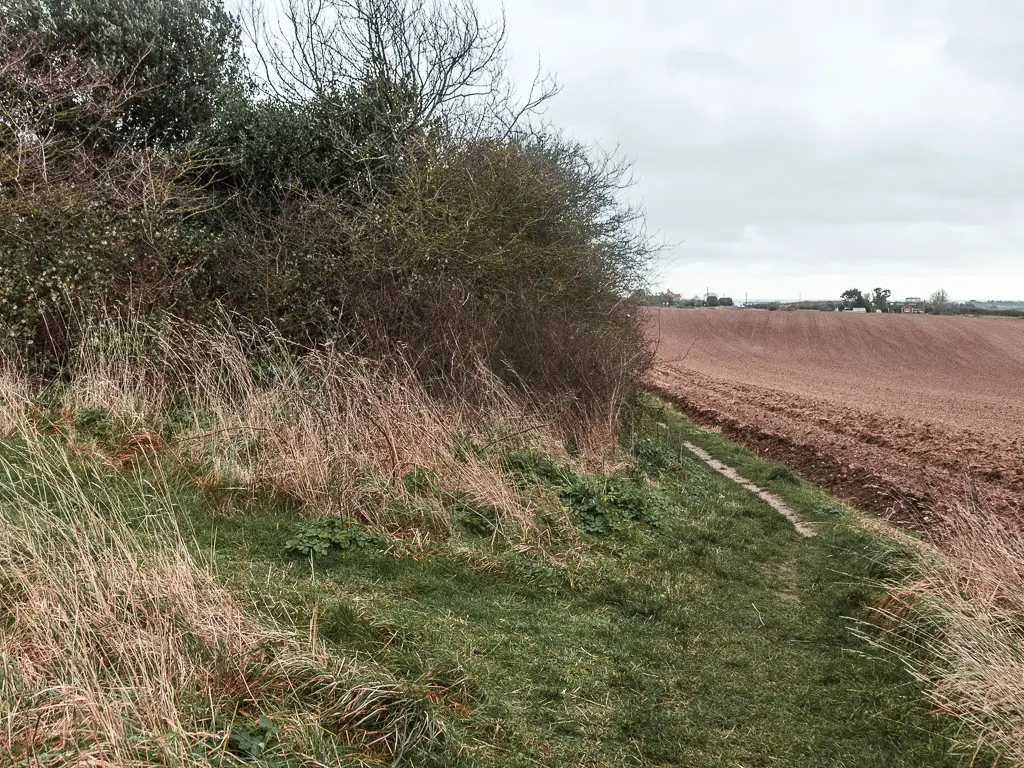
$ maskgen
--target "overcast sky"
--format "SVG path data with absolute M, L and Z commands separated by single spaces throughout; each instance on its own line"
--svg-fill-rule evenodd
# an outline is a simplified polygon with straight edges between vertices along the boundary
M 547 106 L 547 117 L 576 138 L 597 142 L 633 160 L 637 183 L 631 194 L 647 208 L 649 227 L 669 244 L 654 284 L 689 296 L 709 290 L 736 298 L 835 298 L 846 288 L 890 287 L 894 297 L 923 296 L 944 287 L 953 299 L 1024 298 L 1024 3 L 1019 0 L 713 0 L 504 0 L 513 73 L 526 80 L 539 62 L 557 75 L 563 92 Z M 486 13 L 500 13 L 500 0 L 480 0 Z

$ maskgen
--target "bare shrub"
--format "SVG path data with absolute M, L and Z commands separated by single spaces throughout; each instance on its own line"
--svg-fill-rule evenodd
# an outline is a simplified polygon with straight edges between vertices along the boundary
M 650 347 L 627 297 L 643 282 L 651 253 L 639 213 L 621 205 L 616 197 L 625 181 L 625 167 L 566 140 L 521 137 L 500 141 L 482 141 L 444 151 L 426 150 L 408 163 L 392 194 L 356 212 L 330 195 L 314 194 L 281 210 L 273 220 L 249 228 L 256 234 L 246 256 L 232 255 L 224 266 L 223 280 L 232 288 L 224 302 L 241 315 L 280 318 L 282 331 L 290 338 L 329 339 L 339 326 L 349 330 L 362 353 L 381 358 L 401 352 L 428 385 L 458 386 L 471 398 L 478 361 L 530 398 L 560 401 L 564 429 L 578 431 L 581 439 L 596 419 L 616 425 L 621 399 L 652 359 Z
M 525 96 L 520 97 L 506 73 L 506 28 L 504 19 L 486 20 L 470 0 L 448 0 L 442 3 L 406 0 L 288 0 L 274 25 L 256 2 L 250 4 L 245 28 L 259 63 L 256 77 L 263 93 L 281 103 L 307 106 L 316 101 L 335 113 L 334 127 L 346 126 L 342 137 L 362 173 L 358 184 L 371 196 L 387 188 L 392 164 L 379 161 L 393 160 L 409 148 L 402 146 L 412 137 L 435 133 L 464 138 L 486 135 L 508 136 L 557 91 L 553 78 L 538 72 Z M 336 119 L 353 107 L 355 101 L 373 109 L 372 119 L 357 123 Z

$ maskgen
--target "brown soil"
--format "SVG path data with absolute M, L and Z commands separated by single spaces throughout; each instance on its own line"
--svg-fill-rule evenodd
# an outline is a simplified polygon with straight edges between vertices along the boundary
M 658 359 L 648 384 L 701 423 L 719 426 L 726 434 L 773 459 L 790 465 L 860 508 L 897 520 L 907 527 L 939 533 L 949 510 L 966 502 L 1018 529 L 1024 529 L 1024 321 L 1014 319 L 716 309 L 651 309 L 648 316 L 651 336 L 658 340 Z

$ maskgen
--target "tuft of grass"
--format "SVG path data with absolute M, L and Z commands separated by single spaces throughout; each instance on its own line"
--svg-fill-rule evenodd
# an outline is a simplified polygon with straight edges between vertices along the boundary
M 33 389 L 27 377 L 11 358 L 0 355 L 0 437 L 27 429 L 32 401 Z
M 962 738 L 965 748 L 991 744 L 1008 764 L 1024 765 L 1024 555 L 1024 546 L 1019 535 L 1006 529 L 997 519 L 974 507 L 961 507 L 949 521 L 948 536 L 938 545 L 905 537 L 907 547 L 915 553 L 912 571 L 903 578 L 889 583 L 887 595 L 866 627 L 863 635 L 881 648 L 896 655 L 925 690 L 936 708 L 969 726 Z
M 768 474 L 768 480 L 784 482 L 793 485 L 799 485 L 800 481 L 796 473 L 791 468 L 781 466 L 772 469 Z

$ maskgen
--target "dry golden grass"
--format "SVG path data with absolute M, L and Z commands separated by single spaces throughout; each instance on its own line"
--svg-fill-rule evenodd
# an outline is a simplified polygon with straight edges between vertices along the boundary
M 242 333 L 225 326 L 218 332 L 176 321 L 161 327 L 110 323 L 93 329 L 86 337 L 60 401 L 68 423 L 84 408 L 103 407 L 132 431 L 145 433 L 163 423 L 178 402 L 189 403 L 175 418 L 189 421 L 165 447 L 202 482 L 275 491 L 314 511 L 358 517 L 383 528 L 420 528 L 424 533 L 443 534 L 451 527 L 450 511 L 409 495 L 402 480 L 411 471 L 429 469 L 444 493 L 470 495 L 476 502 L 499 510 L 503 533 L 526 540 L 537 534 L 537 504 L 516 491 L 500 468 L 501 450 L 529 445 L 568 460 L 563 440 L 557 433 L 558 409 L 537 407 L 481 366 L 475 375 L 472 399 L 438 385 L 432 394 L 404 361 L 374 362 L 327 348 L 298 355 L 278 335 L 261 328 Z M 586 430 L 579 461 L 602 465 L 613 446 L 615 425 L 606 419 Z M 394 508 L 377 502 L 384 498 L 407 502 L 403 519 L 394 518 Z
M 915 576 L 892 586 L 878 611 L 884 633 L 880 643 L 876 633 L 868 631 L 863 635 L 897 654 L 912 673 L 924 686 L 937 709 L 966 723 L 979 740 L 995 748 L 1004 764 L 1024 765 L 1024 543 L 1019 534 L 1006 529 L 997 519 L 975 508 L 962 508 L 945 522 L 945 534 L 940 544 L 930 544 L 890 531 L 916 558 Z
M 28 409 L 31 404 L 33 391 L 28 379 L 17 365 L 11 360 L 0 357 L 0 436 L 24 430 L 28 427 Z
M 323 758 L 324 730 L 340 735 L 342 743 L 356 743 L 395 755 L 411 744 L 438 738 L 442 726 L 403 692 L 403 687 L 376 668 L 329 654 L 312 638 L 302 638 L 249 616 L 190 551 L 176 526 L 172 499 L 160 484 L 119 484 L 79 465 L 58 445 L 28 437 L 23 456 L 0 458 L 0 751 L 12 761 L 3 765 L 49 766 L 212 765 L 225 746 L 226 733 L 213 727 L 213 713 L 251 721 L 268 701 L 285 715 L 284 729 L 297 757 L 316 743 Z
M 0 435 L 10 438 L 0 458 L 0 752 L 23 766 L 213 764 L 226 745 L 224 716 L 250 721 L 271 701 L 293 755 L 326 759 L 328 745 L 357 745 L 390 756 L 442 737 L 443 726 L 407 688 L 370 663 L 337 657 L 320 646 L 315 635 L 297 636 L 247 612 L 215 579 L 182 532 L 162 467 L 185 469 L 198 483 L 268 491 L 290 497 L 312 512 L 354 516 L 418 542 L 450 532 L 453 513 L 443 502 L 405 488 L 408 473 L 426 469 L 442 492 L 469 496 L 498 511 L 500 532 L 527 547 L 538 541 L 537 513 L 560 508 L 550 500 L 522 494 L 512 486 L 499 461 L 504 448 L 531 446 L 570 461 L 557 427 L 558 409 L 532 404 L 480 367 L 471 395 L 427 388 L 402 361 L 373 362 L 328 349 L 298 355 L 271 330 L 229 328 L 212 331 L 170 318 L 164 325 L 109 322 L 90 328 L 62 382 L 42 392 L 10 360 L 0 360 Z M 583 462 L 606 463 L 614 423 L 594 425 Z M 112 426 L 110 438 L 96 437 L 80 419 L 85 412 L 102 413 Z M 125 453 L 152 462 L 144 473 L 109 472 L 103 464 L 126 470 Z M 47 404 L 47 438 L 33 423 Z

